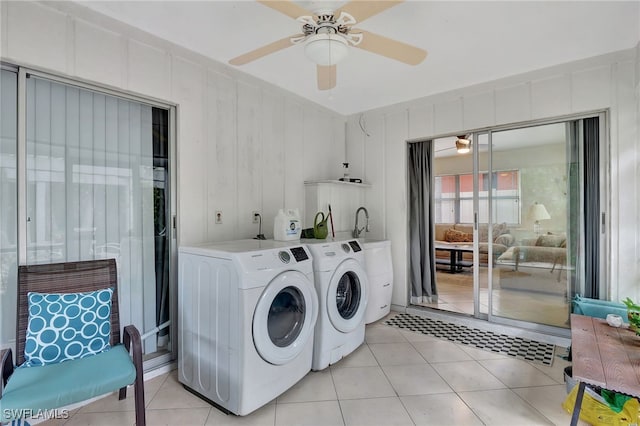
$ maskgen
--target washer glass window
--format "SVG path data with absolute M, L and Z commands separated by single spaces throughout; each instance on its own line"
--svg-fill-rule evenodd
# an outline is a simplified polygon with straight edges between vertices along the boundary
M 360 281 L 357 275 L 354 272 L 350 271 L 344 274 L 343 274 L 338 283 L 336 291 L 336 303 L 338 311 L 341 317 L 345 319 L 351 319 L 356 313 L 360 305 L 361 292 L 360 289 Z
M 288 286 L 280 291 L 275 297 L 270 307 L 268 315 L 267 326 L 269 337 L 274 345 L 282 348 L 288 346 L 296 341 L 303 327 L 305 315 L 305 300 L 300 290 L 292 286 Z

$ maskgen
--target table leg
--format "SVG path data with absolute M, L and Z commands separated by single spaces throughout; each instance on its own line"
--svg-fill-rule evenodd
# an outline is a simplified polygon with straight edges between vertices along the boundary
M 457 251 L 457 262 L 461 265 L 462 265 L 463 257 L 463 252 L 464 251 L 461 250 Z M 459 266 L 458 269 L 458 271 L 462 271 L 463 266 Z
M 456 254 L 456 250 L 450 250 L 450 271 L 453 273 L 455 273 L 457 269 Z
M 570 426 L 577 426 L 579 419 L 579 415 L 584 394 L 585 386 L 585 382 L 579 382 L 579 387 L 577 393 L 571 421 Z

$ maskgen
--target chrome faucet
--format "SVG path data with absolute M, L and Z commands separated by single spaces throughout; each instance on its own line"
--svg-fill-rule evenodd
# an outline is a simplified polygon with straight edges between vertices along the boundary
M 352 235 L 354 238 L 358 238 L 360 234 L 364 229 L 365 232 L 369 232 L 369 216 L 368 212 L 366 208 L 362 206 L 357 209 L 355 219 L 355 226 Z M 358 228 L 358 220 L 359 214 L 361 210 L 364 211 L 366 219 L 366 223 L 364 227 L 360 228 Z

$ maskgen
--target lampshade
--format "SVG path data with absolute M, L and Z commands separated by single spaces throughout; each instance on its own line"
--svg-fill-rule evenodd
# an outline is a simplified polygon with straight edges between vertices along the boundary
M 327 66 L 336 64 L 347 56 L 348 52 L 348 44 L 345 38 L 341 35 L 333 34 L 321 33 L 309 37 L 305 45 L 305 53 L 309 59 L 319 65 Z
M 460 154 L 464 154 L 470 152 L 470 140 L 465 138 L 464 136 L 458 136 L 458 138 L 456 141 L 456 148 L 458 153 Z
M 551 219 L 548 212 L 543 204 L 535 203 L 529 208 L 528 215 L 530 219 L 536 221 Z

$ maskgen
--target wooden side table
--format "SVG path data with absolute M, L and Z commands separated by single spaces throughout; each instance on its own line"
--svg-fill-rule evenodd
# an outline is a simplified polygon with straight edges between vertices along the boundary
M 572 426 L 577 425 L 583 397 L 585 384 L 589 384 L 635 397 L 640 397 L 640 338 L 625 326 L 618 328 L 612 327 L 603 319 L 574 314 L 571 314 L 571 341 L 573 378 L 580 382 L 571 422 Z

